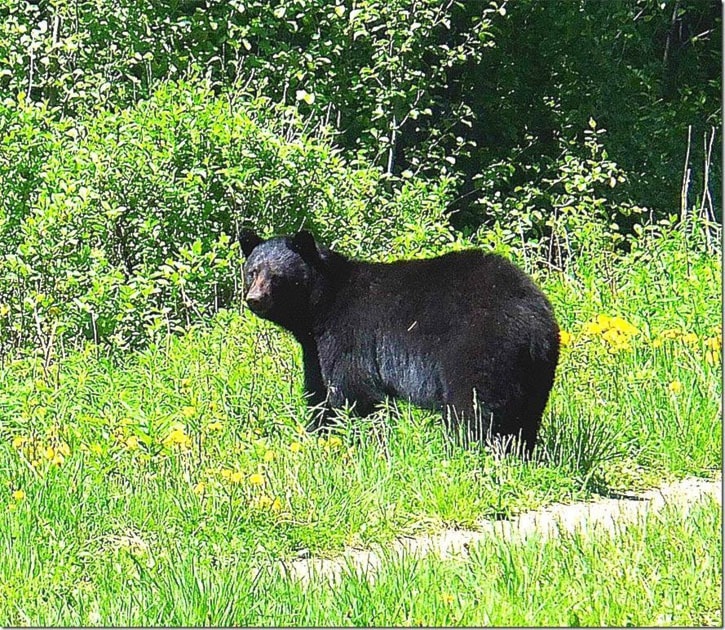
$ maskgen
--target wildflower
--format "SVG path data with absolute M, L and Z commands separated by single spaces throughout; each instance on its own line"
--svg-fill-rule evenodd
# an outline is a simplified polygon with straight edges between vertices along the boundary
M 191 379 L 189 378 L 183 378 L 180 383 L 182 388 L 189 388 L 191 385 Z
M 52 446 L 48 446 L 45 450 L 44 452 L 45 456 L 48 460 L 52 460 L 55 456 L 56 453 L 54 448 Z
M 596 319 L 588 322 L 584 325 L 582 330 L 585 334 L 594 335 L 601 333 L 608 328 L 608 317 L 605 321 L 606 316 L 600 314 Z
M 275 455 L 274 451 L 270 450 L 269 450 L 265 452 L 264 457 L 263 456 L 264 461 L 268 463 L 273 461 L 275 457 Z
M 61 466 L 63 463 L 65 458 L 64 457 L 61 453 L 57 453 L 53 459 L 51 461 L 52 464 L 57 466 Z
M 624 319 L 618 316 L 613 317 L 603 314 L 599 314 L 595 319 L 591 320 L 584 325 L 582 330 L 585 334 L 592 335 L 600 335 L 602 339 L 608 343 L 610 349 L 615 352 L 631 348 L 630 341 L 631 337 L 639 334 L 639 330 L 633 325 Z
M 633 325 L 622 318 L 617 316 L 611 319 L 609 323 L 610 327 L 626 335 L 632 336 L 638 334 L 639 330 Z
M 290 444 L 290 449 L 292 453 L 297 453 L 301 452 L 302 448 L 302 444 L 298 442 L 294 442 Z
M 445 604 L 449 605 L 452 604 L 455 600 L 454 596 L 449 593 L 444 593 L 441 595 L 441 599 Z
M 12 442 L 12 446 L 17 449 L 20 449 L 27 442 L 27 438 L 23 436 L 17 436 L 13 438 Z
M 16 501 L 21 501 L 26 498 L 26 493 L 21 489 L 19 489 L 12 492 L 12 498 Z
M 272 498 L 266 495 L 262 495 L 256 500 L 255 504 L 260 510 L 269 509 L 274 512 L 279 512 L 282 507 L 282 501 L 278 498 Z
M 616 329 L 611 328 L 602 333 L 602 339 L 608 342 L 612 350 L 617 351 L 630 349 L 629 339 L 627 335 L 623 334 Z
M 178 446 L 182 449 L 187 449 L 191 447 L 191 438 L 187 435 L 186 435 L 184 426 L 180 424 L 175 424 L 167 437 L 164 441 L 164 444 L 168 447 Z
M 196 408 L 192 406 L 186 406 L 182 408 L 182 415 L 186 418 L 190 418 L 194 416 L 196 412 Z
M 335 436 L 331 436 L 327 441 L 326 445 L 324 446 L 327 448 L 334 448 L 338 447 L 342 444 L 342 440 L 339 437 Z
M 243 479 L 243 474 L 240 472 L 235 472 L 232 472 L 230 476 L 230 480 L 234 483 L 240 483 Z
M 102 455 L 103 451 L 101 445 L 97 443 L 92 443 L 89 447 L 90 452 L 94 454 L 99 456 Z
M 224 428 L 222 424 L 219 420 L 211 423 L 210 422 L 207 426 L 207 430 L 210 431 L 220 431 Z
M 563 330 L 560 330 L 559 333 L 560 340 L 560 344 L 565 347 L 571 345 L 573 339 L 573 335 L 567 331 Z
M 668 388 L 671 393 L 675 394 L 679 394 L 683 390 L 683 386 L 681 382 L 678 380 L 674 380 L 669 384 Z
M 203 482 L 199 482 L 193 487 L 193 492 L 198 495 L 203 494 L 206 488 L 206 484 Z
M 257 486 L 261 486 L 264 482 L 264 478 L 262 474 L 258 473 L 253 473 L 255 474 L 250 475 L 249 480 L 250 485 Z
M 708 364 L 714 366 L 718 365 L 720 363 L 722 350 L 722 337 L 719 335 L 706 339 L 704 343 L 706 349 L 705 352 L 705 359 Z
M 686 333 L 688 334 L 684 334 L 681 338 L 681 341 L 691 346 L 697 344 L 699 340 L 697 335 L 694 333 Z

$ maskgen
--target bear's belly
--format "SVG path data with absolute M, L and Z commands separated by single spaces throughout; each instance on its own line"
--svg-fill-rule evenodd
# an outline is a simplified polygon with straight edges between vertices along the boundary
M 378 381 L 382 390 L 383 395 L 405 400 L 421 408 L 434 409 L 441 409 L 443 402 L 442 382 L 439 362 L 430 352 L 401 343 L 388 343 L 384 341 L 378 344 L 375 352 Z

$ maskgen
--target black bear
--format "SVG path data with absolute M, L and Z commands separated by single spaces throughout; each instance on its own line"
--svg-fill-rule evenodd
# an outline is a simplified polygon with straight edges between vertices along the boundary
M 370 263 L 353 260 L 320 245 L 308 231 L 262 240 L 254 231 L 244 229 L 239 240 L 246 259 L 243 272 L 247 304 L 253 313 L 290 331 L 303 348 L 304 384 L 310 405 L 319 411 L 307 428 L 310 432 L 330 423 L 333 409 L 348 405 L 359 415 L 369 415 L 385 397 L 401 398 L 423 408 L 441 410 L 448 429 L 463 442 L 501 440 L 508 450 L 512 436 L 518 437 L 524 454 L 531 454 L 553 381 L 559 354 L 559 330 L 547 298 L 525 273 L 500 256 L 475 250 L 454 252 L 434 258 L 386 263 Z

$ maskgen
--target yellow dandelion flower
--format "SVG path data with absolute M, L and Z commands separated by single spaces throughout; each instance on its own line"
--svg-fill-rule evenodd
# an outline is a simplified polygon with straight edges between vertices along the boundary
M 223 427 L 222 423 L 219 421 L 214 421 L 216 422 L 212 422 L 207 425 L 207 430 L 210 431 L 220 431 L 224 428 Z
M 271 509 L 275 512 L 279 512 L 282 508 L 282 503 L 280 499 L 279 498 L 275 498 L 271 506 Z
M 681 337 L 681 341 L 687 344 L 692 346 L 697 344 L 699 340 L 697 335 L 694 333 L 687 333 Z
M 89 446 L 89 451 L 93 454 L 98 455 L 100 456 L 103 452 L 102 446 L 98 443 L 94 443 Z
M 13 438 L 12 442 L 12 446 L 17 449 L 20 449 L 27 442 L 27 438 L 23 436 L 17 436 Z
M 449 593 L 442 593 L 441 598 L 442 602 L 448 605 L 452 604 L 455 600 L 454 596 Z
M 560 344 L 565 347 L 571 345 L 573 339 L 573 335 L 567 331 L 563 330 L 560 330 L 559 333 L 560 340 Z
M 199 482 L 193 487 L 193 492 L 198 495 L 203 494 L 206 488 L 206 484 L 203 482 Z
M 57 466 L 61 466 L 63 463 L 65 459 L 62 454 L 58 453 L 51 461 L 52 464 Z
M 125 443 L 127 448 L 130 450 L 134 450 L 138 449 L 139 445 L 139 442 L 137 437 L 132 435 L 127 438 Z
M 638 334 L 639 330 L 633 325 L 627 321 L 622 318 L 617 316 L 611 319 L 609 323 L 611 328 L 615 329 L 624 334 L 632 336 Z
M 722 337 L 717 336 L 706 339 L 704 343 L 706 347 L 714 351 L 721 351 L 722 347 Z
M 182 415 L 187 418 L 190 418 L 194 416 L 196 412 L 196 408 L 193 406 L 186 406 L 182 408 Z
M 12 498 L 16 501 L 21 501 L 26 498 L 26 493 L 21 489 L 19 489 L 12 492 Z
M 269 497 L 265 495 L 263 495 L 258 498 L 257 502 L 257 506 L 261 509 L 265 509 L 271 507 L 272 503 L 273 505 L 273 500 Z
M 611 317 L 605 314 L 598 314 L 596 318 L 596 322 L 603 328 L 605 329 L 611 326 L 612 321 Z
M 628 337 L 617 330 L 617 329 L 612 328 L 607 330 L 602 334 L 602 338 L 609 344 L 611 349 L 614 351 L 626 350 L 630 348 Z
M 597 322 L 595 321 L 590 321 L 586 323 L 582 328 L 582 332 L 588 335 L 594 335 L 602 333 L 606 329 Z
M 290 444 L 290 449 L 292 453 L 297 453 L 301 452 L 302 448 L 302 444 L 298 442 L 294 442 Z
M 678 380 L 673 380 L 668 386 L 669 391 L 674 394 L 678 394 L 682 392 L 683 388 L 683 387 L 682 383 Z
M 273 461 L 275 457 L 275 452 L 271 450 L 267 450 L 269 451 L 266 451 L 263 457 L 263 460 L 268 463 Z
M 177 446 L 183 449 L 190 448 L 192 443 L 190 437 L 185 432 L 185 427 L 179 423 L 171 426 L 170 434 L 165 438 L 164 443 L 167 447 Z
M 56 452 L 54 448 L 52 446 L 48 446 L 45 450 L 44 453 L 45 456 L 48 460 L 52 460 L 55 456 Z
M 234 483 L 241 483 L 244 477 L 244 476 L 241 472 L 235 471 L 236 472 L 232 472 L 229 478 Z
M 326 447 L 329 448 L 334 448 L 338 447 L 342 445 L 342 440 L 337 436 L 331 436 L 327 441 Z
M 250 484 L 251 485 L 256 486 L 260 486 L 264 484 L 264 478 L 262 474 L 258 473 L 253 473 L 255 474 L 250 475 L 248 480 Z

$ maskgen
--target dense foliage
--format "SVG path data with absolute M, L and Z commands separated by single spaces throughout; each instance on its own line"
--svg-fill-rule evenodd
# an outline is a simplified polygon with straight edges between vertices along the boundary
M 304 224 L 328 243 L 354 255 L 409 255 L 473 242 L 564 270 L 571 257 L 630 249 L 637 238 L 662 220 L 698 219 L 712 241 L 721 168 L 719 152 L 709 155 L 719 127 L 719 9 L 716 3 L 691 0 L 542 3 L 531 0 L 497 3 L 426 0 L 325 0 L 140 2 L 136 0 L 0 0 L 0 343 L 4 349 L 30 341 L 47 351 L 57 339 L 86 338 L 124 346 L 202 319 L 229 302 L 236 288 L 239 260 L 233 238 L 245 222 L 268 232 L 292 231 Z
M 720 154 L 708 152 L 711 135 L 720 130 L 721 16 L 718 0 L 615 0 L 462 2 L 453 0 L 255 0 L 224 2 L 197 0 L 166 2 L 63 0 L 1 0 L 0 5 L 0 90 L 14 96 L 22 92 L 32 101 L 45 102 L 65 116 L 114 104 L 126 106 L 153 93 L 159 81 L 198 71 L 211 78 L 219 88 L 236 86 L 290 105 L 335 128 L 339 145 L 351 156 L 360 152 L 390 174 L 455 175 L 458 197 L 451 202 L 459 227 L 491 222 L 486 210 L 487 181 L 498 178 L 501 163 L 512 172 L 496 188 L 506 197 L 521 183 L 544 181 L 563 144 L 579 140 L 591 117 L 609 131 L 603 147 L 631 176 L 625 186 L 609 195 L 616 201 L 629 199 L 652 208 L 658 218 L 679 205 L 684 164 L 691 166 L 693 200 L 705 194 L 705 164 L 710 162 L 709 178 L 721 176 Z M 544 199 L 543 208 L 549 212 L 554 200 Z M 719 212 L 719 198 L 707 206 Z
M 199 320 L 230 301 L 238 280 L 238 250 L 233 241 L 241 225 L 286 232 L 305 226 L 342 250 L 357 255 L 363 243 L 369 256 L 385 246 L 389 254 L 421 250 L 452 238 L 443 216 L 444 185 L 434 188 L 415 181 L 386 194 L 377 169 L 348 167 L 324 138 L 311 136 L 293 110 L 272 107 L 266 99 L 239 104 L 201 87 L 169 84 L 147 100 L 120 111 L 105 110 L 91 118 L 54 123 L 45 110 L 22 102 L 0 108 L 0 129 L 4 138 L 0 159 L 1 217 L 0 293 L 4 302 L 0 324 L 5 342 L 14 345 L 30 338 L 45 348 L 58 333 L 126 344 L 159 328 L 162 332 Z

